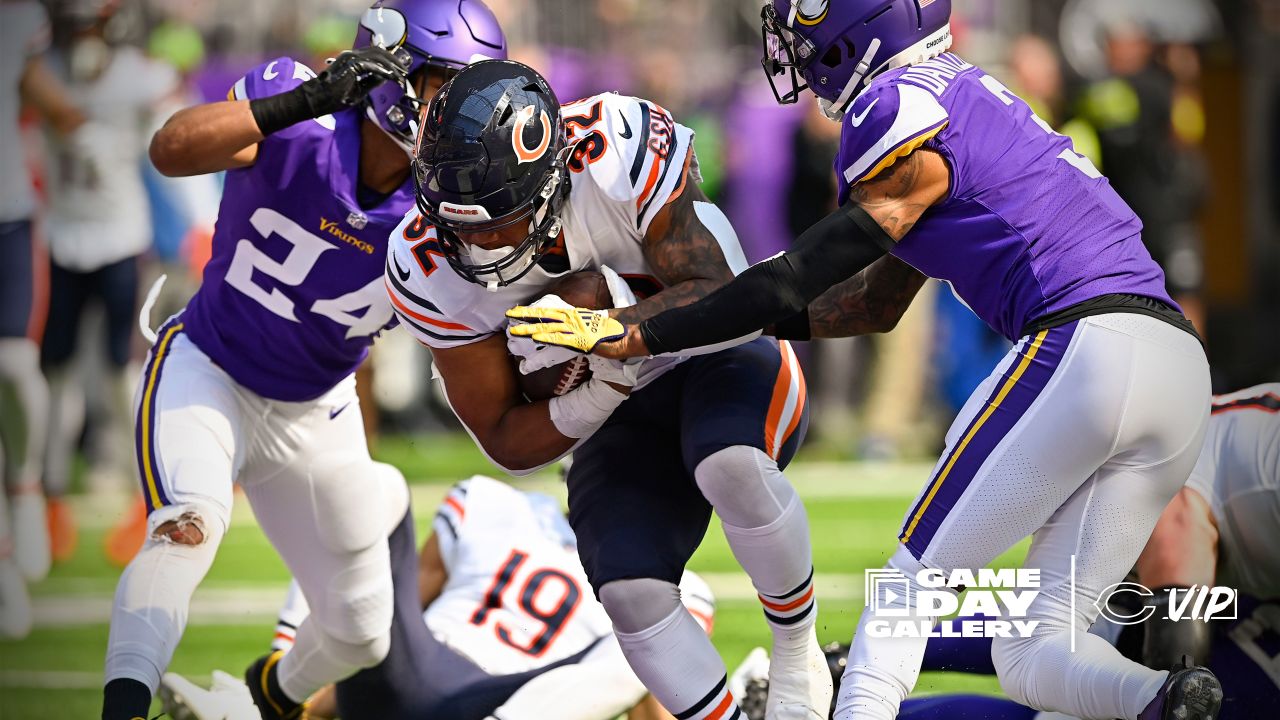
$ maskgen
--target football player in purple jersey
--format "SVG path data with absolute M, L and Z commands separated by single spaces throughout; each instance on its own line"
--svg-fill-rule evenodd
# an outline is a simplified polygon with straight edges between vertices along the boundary
M 376 336 L 394 322 L 382 280 L 387 237 L 414 203 L 408 163 L 420 106 L 459 68 L 478 58 L 505 58 L 505 39 L 493 15 L 480 0 L 385 0 L 364 12 L 351 50 L 342 53 L 319 75 L 285 56 L 262 64 L 237 81 L 226 99 L 176 113 L 151 141 L 151 158 L 159 171 L 172 176 L 228 171 L 204 284 L 183 311 L 164 324 L 146 362 L 137 397 L 136 446 L 139 473 L 149 511 L 147 540 L 118 583 L 106 660 L 103 720 L 143 718 L 184 629 L 190 597 L 209 568 L 230 520 L 233 483 L 240 483 L 262 527 L 296 578 L 313 611 L 290 653 L 263 657 L 249 669 L 247 680 L 263 718 L 298 718 L 304 700 L 320 687 L 382 661 L 391 643 L 393 593 L 386 537 L 407 509 L 407 493 L 386 490 L 367 451 L 353 374 Z
M 1016 345 L 965 405 L 947 435 L 946 450 L 906 517 L 889 568 L 912 582 L 920 570 L 980 569 L 1024 537 L 1035 534 L 1025 565 L 1039 569 L 1042 584 L 1027 617 L 1039 624 L 1027 637 L 995 638 L 992 653 L 1002 686 L 1019 703 L 1085 718 L 1213 718 L 1221 702 L 1221 687 L 1210 671 L 1194 667 L 1159 672 L 1125 659 L 1111 645 L 1086 632 L 1098 613 L 1094 600 L 1131 568 L 1166 504 L 1188 479 L 1208 420 L 1209 372 L 1200 339 L 1164 288 L 1163 273 L 1141 243 L 1141 223 L 1092 164 L 996 79 L 950 52 L 950 0 L 773 0 L 762 9 L 766 70 L 780 102 L 794 102 L 806 86 L 814 91 L 827 115 L 843 125 L 836 166 L 841 207 L 798 237 L 792 250 L 757 265 L 703 300 L 627 326 L 604 311 L 555 308 L 515 308 L 510 316 L 535 322 L 512 328 L 519 335 L 616 358 L 662 354 L 747 336 L 765 327 L 784 337 L 856 335 L 891 328 L 927 276 L 946 280 L 975 313 Z M 917 680 L 926 637 L 871 637 L 869 622 L 904 616 L 917 623 L 932 619 L 895 592 L 864 611 L 837 702 L 836 718 L 891 720 Z

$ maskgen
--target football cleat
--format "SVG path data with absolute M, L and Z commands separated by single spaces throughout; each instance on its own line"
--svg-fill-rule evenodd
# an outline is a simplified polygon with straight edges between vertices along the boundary
M 203 689 L 180 675 L 168 672 L 163 676 L 158 693 L 165 712 L 175 720 L 258 720 L 261 716 L 246 685 L 238 679 L 222 671 L 214 671 L 212 685 L 208 690 Z
M 263 720 L 301 720 L 305 717 L 306 703 L 298 703 L 289 698 L 279 686 L 277 674 L 278 663 L 285 653 L 278 650 L 260 658 L 246 670 L 245 682 L 253 703 L 257 708 Z
M 1138 720 L 1216 720 L 1223 698 L 1223 691 L 1220 683 L 1214 674 L 1205 667 L 1191 665 L 1190 658 L 1184 656 L 1181 664 L 1170 671 L 1156 697 L 1140 714 Z
M 20 492 L 10 496 L 10 507 L 13 519 L 14 558 L 28 583 L 34 583 L 42 580 L 48 575 L 51 564 L 50 541 L 46 503 L 43 493 L 37 490 Z
M 767 706 L 769 657 L 764 647 L 755 647 L 746 657 L 730 677 L 729 682 L 730 694 L 739 700 L 739 706 L 747 720 L 764 720 Z
M 783 655 L 775 650 L 770 662 L 768 675 L 769 685 L 766 720 L 825 720 L 829 715 L 834 689 L 827 658 L 817 640 L 815 632 L 811 628 L 808 643 L 797 655 Z

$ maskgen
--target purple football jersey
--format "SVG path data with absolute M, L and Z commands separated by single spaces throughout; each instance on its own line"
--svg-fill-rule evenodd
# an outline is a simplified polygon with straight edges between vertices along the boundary
M 919 222 L 895 247 L 892 253 L 930 277 L 945 280 L 975 313 L 1003 336 L 1015 341 L 1030 321 L 1100 295 L 1120 293 L 1151 297 L 1176 307 L 1165 290 L 1163 273 L 1141 242 L 1141 222 L 1089 160 L 1075 153 L 1068 138 L 1057 133 L 992 76 L 950 53 L 926 62 L 890 71 L 877 78 L 852 104 L 844 119 L 836 170 L 843 204 L 853 184 L 868 180 L 920 146 L 939 152 L 951 168 L 951 188 L 942 202 L 927 210 Z
M 268 399 L 298 401 L 317 398 L 357 368 L 377 334 L 391 325 L 393 316 L 382 278 L 388 237 L 414 203 L 411 179 L 374 208 L 362 209 L 356 200 L 362 115 L 354 109 L 296 124 L 261 141 L 254 165 L 228 172 L 213 239 L 212 257 L 204 271 L 203 284 L 182 314 L 185 331 L 196 345 L 241 385 Z M 230 95 L 238 99 L 263 97 L 289 90 L 315 74 L 286 57 L 261 65 L 238 82 Z

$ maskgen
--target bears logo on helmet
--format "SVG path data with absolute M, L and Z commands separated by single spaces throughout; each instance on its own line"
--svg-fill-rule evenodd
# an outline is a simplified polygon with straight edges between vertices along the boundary
M 573 149 L 569 146 L 557 98 L 545 79 L 530 67 L 513 61 L 485 61 L 466 66 L 440 90 L 427 110 L 413 165 L 419 211 L 440 230 L 441 245 L 452 268 L 466 280 L 495 288 L 518 281 L 554 247 L 562 227 L 561 211 L 570 186 L 566 161 Z M 468 241 L 479 234 L 487 235 L 485 248 Z M 501 234 L 507 241 L 493 245 L 493 235 Z
M 544 109 L 539 111 L 540 128 L 533 124 L 534 107 L 530 105 L 521 109 L 516 115 L 516 124 L 512 134 L 512 146 L 518 160 L 518 164 L 522 164 L 536 160 L 544 154 L 550 145 L 551 139 L 551 124 Z M 540 139 L 534 147 L 530 148 L 525 139 L 531 128 L 538 129 Z

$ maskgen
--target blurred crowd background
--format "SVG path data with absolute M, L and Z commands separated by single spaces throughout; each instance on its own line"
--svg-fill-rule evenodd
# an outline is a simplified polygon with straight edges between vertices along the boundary
M 219 201 L 219 178 L 164 179 L 148 165 L 149 135 L 180 106 L 223 98 L 242 73 L 270 56 L 290 55 L 318 68 L 352 42 L 363 0 L 52 0 L 46 4 L 53 25 L 46 59 L 99 132 L 62 137 L 55 121 L 24 113 L 21 143 L 39 199 L 37 225 L 48 259 L 49 319 L 37 332 L 53 399 L 44 482 L 52 498 L 69 490 L 132 486 L 131 384 L 148 345 L 138 327 L 138 312 L 159 274 L 167 275 L 146 321 L 154 326 L 180 307 L 198 283 Z M 954 0 L 955 51 L 999 77 L 1097 164 L 1146 223 L 1145 240 L 1166 271 L 1171 289 L 1206 336 L 1218 392 L 1280 377 L 1280 51 L 1280 0 Z M 487 0 L 505 27 L 515 57 L 546 73 L 563 102 L 609 89 L 653 99 L 694 129 L 707 194 L 726 208 L 752 261 L 773 255 L 834 205 L 832 162 L 840 126 L 824 119 L 811 102 L 779 108 L 760 73 L 759 0 Z M 896 331 L 885 336 L 809 344 L 803 351 L 815 408 L 809 455 L 838 458 L 913 458 L 937 452 L 946 423 L 1006 349 L 1005 342 L 972 316 L 942 283 L 932 283 Z M 379 343 L 361 383 L 383 434 L 458 432 L 430 387 L 429 355 L 404 334 L 392 332 Z

